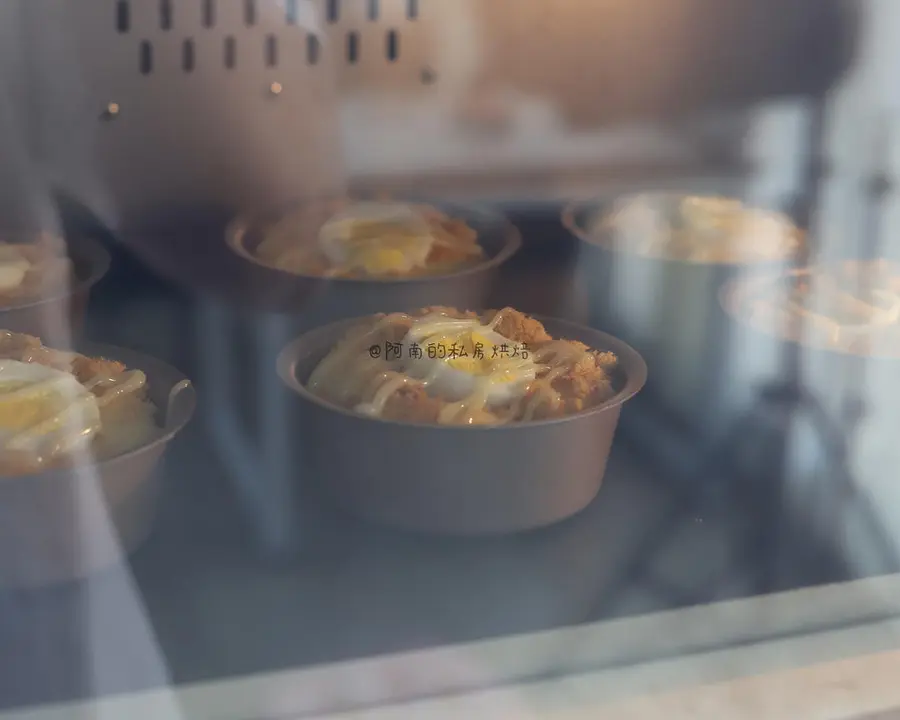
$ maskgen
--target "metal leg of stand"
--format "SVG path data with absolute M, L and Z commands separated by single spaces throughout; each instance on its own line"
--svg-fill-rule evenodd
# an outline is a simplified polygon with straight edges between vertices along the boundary
M 288 318 L 278 315 L 271 315 L 262 317 L 257 329 L 258 385 L 258 415 L 260 419 L 262 462 L 266 476 L 265 486 L 268 526 L 263 535 L 264 544 L 270 551 L 278 553 L 292 549 L 298 539 L 296 498 L 294 492 L 294 473 L 291 436 L 292 426 L 290 420 L 291 398 L 275 371 L 275 359 L 290 339 L 290 324 Z
M 259 472 L 259 455 L 237 421 L 233 365 L 233 354 L 229 343 L 230 331 L 229 319 L 223 307 L 208 301 L 203 301 L 199 306 L 197 328 L 198 356 L 200 360 L 201 376 L 208 390 L 200 406 L 204 410 L 203 416 L 225 470 L 240 495 L 253 507 L 258 505 L 259 485 L 251 481 Z
M 761 411 L 776 409 L 775 421 L 771 426 L 775 432 L 771 447 L 766 448 L 764 457 L 768 462 L 768 470 L 763 476 L 767 485 L 763 489 L 763 502 L 770 519 L 768 533 L 762 529 L 758 538 L 766 560 L 758 582 L 761 593 L 774 587 L 780 573 L 779 544 L 785 531 L 785 506 L 787 502 L 786 484 L 790 475 L 789 443 L 794 424 L 794 415 L 801 401 L 802 371 L 800 345 L 785 342 L 783 359 L 784 381 L 763 389 L 760 402 L 750 413 L 758 416 Z M 809 120 L 803 186 L 794 199 L 792 213 L 797 225 L 807 232 L 807 242 L 802 245 L 799 260 L 804 266 L 815 247 L 817 215 L 823 182 L 828 171 L 825 151 L 828 107 L 826 97 L 814 98 Z
M 208 389 L 201 406 L 205 408 L 205 422 L 228 479 L 235 489 L 265 551 L 278 553 L 290 548 L 294 538 L 293 508 L 290 486 L 290 444 L 286 405 L 287 399 L 274 372 L 267 372 L 270 358 L 283 346 L 287 331 L 284 318 L 261 317 L 257 330 L 256 355 L 257 359 L 259 412 L 262 443 L 260 448 L 252 442 L 238 422 L 240 408 L 236 391 L 230 319 L 225 308 L 211 302 L 203 302 L 198 311 L 198 356 L 201 360 L 202 376 Z
M 832 500 L 833 508 L 831 525 L 835 530 L 843 525 L 844 518 L 843 513 L 848 506 L 861 514 L 873 540 L 878 549 L 880 567 L 888 567 L 895 571 L 900 567 L 900 556 L 869 497 L 859 490 L 849 466 L 852 428 L 846 427 L 843 434 L 817 401 L 811 397 L 809 403 L 812 421 L 824 443 L 826 451 L 830 457 L 829 467 L 832 468 L 832 477 L 836 480 L 829 489 L 833 494 Z
M 787 484 L 791 475 L 789 446 L 794 426 L 792 390 L 789 386 L 787 398 L 764 398 L 756 409 L 757 425 L 762 436 L 758 452 L 763 461 L 763 466 L 756 476 L 746 478 L 750 482 L 757 482 L 756 498 L 759 521 L 751 537 L 749 551 L 762 558 L 761 572 L 756 579 L 757 593 L 762 594 L 773 592 L 778 588 L 782 573 L 783 556 L 780 550 L 786 538 L 788 492 Z
M 892 568 L 899 568 L 900 557 L 868 495 L 859 491 L 850 471 L 851 448 L 865 413 L 865 369 L 853 358 L 847 357 L 844 375 L 846 381 L 842 407 L 843 433 L 829 442 L 826 438 L 827 447 L 834 448 L 839 483 L 833 501 L 831 528 L 845 527 L 845 509 L 849 505 L 862 514 L 863 526 L 869 530 L 880 555 L 880 561 Z M 881 255 L 883 240 L 882 223 L 885 204 L 894 187 L 890 166 L 892 154 L 895 117 L 890 111 L 878 118 L 872 146 L 873 171 L 865 185 L 866 210 L 858 238 L 858 259 L 865 262 L 878 259 Z M 822 428 L 823 436 L 831 426 L 820 407 L 812 420 Z M 857 290 L 861 297 L 868 289 L 864 277 L 860 273 Z

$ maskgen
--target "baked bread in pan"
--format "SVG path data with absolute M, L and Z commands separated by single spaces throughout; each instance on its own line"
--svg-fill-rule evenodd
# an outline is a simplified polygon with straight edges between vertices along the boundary
M 694 263 L 725 264 L 738 264 L 781 261 L 792 257 L 800 247 L 801 234 L 787 217 L 781 214 L 748 207 L 737 199 L 708 196 L 686 196 L 650 193 L 623 198 L 616 202 L 610 212 L 601 215 L 589 230 L 592 236 L 599 239 L 612 250 L 654 258 Z
M 385 200 L 354 203 L 341 201 L 303 206 L 279 219 L 268 227 L 255 252 L 259 260 L 269 266 L 301 275 L 350 278 L 402 278 L 441 275 L 476 265 L 484 260 L 485 253 L 478 241 L 478 233 L 463 220 L 452 217 L 429 205 L 399 203 Z
M 307 381 L 308 390 L 322 399 L 358 413 L 389 420 L 450 425 L 492 425 L 543 420 L 574 414 L 598 405 L 614 395 L 613 372 L 618 362 L 614 353 L 594 351 L 582 343 L 551 337 L 539 321 L 511 308 L 479 314 L 445 307 L 429 307 L 412 314 L 398 313 L 374 316 L 354 327 L 319 363 Z
M 119 362 L 48 348 L 37 337 L 0 330 L 0 475 L 24 475 L 76 461 L 86 453 L 96 460 L 106 459 L 133 449 L 148 441 L 159 431 L 155 419 L 156 409 L 147 396 L 147 377 L 141 370 L 127 368 Z

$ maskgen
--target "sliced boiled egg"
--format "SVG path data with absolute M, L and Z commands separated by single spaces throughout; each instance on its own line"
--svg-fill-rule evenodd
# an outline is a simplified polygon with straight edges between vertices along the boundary
M 488 407 L 500 406 L 524 396 L 540 369 L 529 352 L 522 350 L 522 346 L 475 321 L 470 321 L 467 327 L 458 327 L 461 321 L 447 320 L 442 328 L 438 322 L 428 328 L 413 326 L 403 341 L 403 360 L 406 372 L 410 375 L 424 381 L 429 392 L 452 402 L 473 398 Z M 408 350 L 417 344 L 422 353 L 413 353 Z
M 0 361 L 0 447 L 2 451 L 22 454 L 39 463 L 52 459 L 61 453 L 75 449 L 99 431 L 101 420 L 96 397 L 67 372 L 37 364 L 4 359 Z
M 319 246 L 331 263 L 338 267 L 353 270 L 362 270 L 371 275 L 382 275 L 392 273 L 406 273 L 425 266 L 434 242 L 434 238 L 428 223 L 423 216 L 408 205 L 396 203 L 365 202 L 356 204 L 330 218 L 322 227 L 319 234 Z

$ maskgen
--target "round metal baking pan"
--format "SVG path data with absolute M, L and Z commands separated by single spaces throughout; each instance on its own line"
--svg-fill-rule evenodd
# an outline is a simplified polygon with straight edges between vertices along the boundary
M 810 376 L 807 380 L 813 388 L 823 386 L 820 381 L 832 392 L 839 391 L 840 382 L 854 379 L 870 387 L 884 388 L 887 393 L 896 385 L 897 372 L 900 367 L 900 357 L 881 354 L 856 353 L 822 344 L 813 344 L 788 335 L 766 330 L 748 322 L 741 311 L 747 296 L 785 276 L 800 278 L 810 273 L 812 268 L 800 268 L 781 272 L 764 273 L 751 278 L 737 278 L 720 288 L 719 299 L 721 307 L 751 338 L 750 342 L 755 346 L 782 348 L 787 344 L 799 345 L 802 351 L 805 374 Z
M 488 427 L 455 427 L 387 421 L 362 416 L 325 402 L 308 392 L 303 385 L 316 365 L 360 318 L 344 321 L 310 331 L 287 346 L 278 358 L 278 376 L 300 399 L 303 429 L 299 437 L 306 466 L 345 510 L 378 523 L 422 533 L 453 535 L 482 535 L 514 533 L 553 524 L 582 511 L 600 490 L 622 405 L 640 391 L 646 380 L 646 366 L 639 354 L 623 342 L 604 333 L 560 320 L 538 318 L 552 336 L 580 341 L 597 350 L 612 351 L 620 358 L 613 399 L 587 411 L 559 419 Z
M 149 536 L 155 515 L 161 480 L 157 466 L 168 444 L 192 417 L 196 401 L 195 392 L 189 381 L 178 371 L 158 360 L 121 348 L 91 344 L 80 349 L 87 354 L 114 359 L 146 372 L 150 397 L 159 409 L 162 433 L 150 442 L 132 451 L 95 463 L 61 468 L 29 476 L 0 478 L 0 587 L 37 587 L 78 580 L 120 562 Z
M 226 230 L 226 243 L 235 255 L 243 261 L 253 297 L 265 310 L 303 316 L 303 330 L 343 318 L 435 305 L 458 307 L 479 307 L 485 303 L 497 270 L 521 248 L 520 234 L 502 215 L 485 208 L 426 200 L 414 200 L 433 206 L 451 217 L 463 219 L 476 231 L 487 258 L 481 263 L 449 274 L 414 278 L 366 279 L 330 278 L 292 273 L 266 264 L 256 256 L 255 250 L 263 240 L 267 228 L 286 213 L 312 205 L 313 212 L 321 210 L 324 220 L 328 215 L 327 209 L 336 203 L 336 198 L 324 198 L 235 219 Z
M 110 255 L 97 240 L 85 235 L 74 235 L 66 239 L 69 258 L 73 266 L 73 277 L 68 288 L 61 293 L 11 306 L 0 307 L 0 328 L 15 332 L 44 337 L 55 322 L 54 318 L 64 318 L 68 320 L 73 339 L 80 337 L 83 331 L 90 292 L 94 285 L 105 276 L 110 266 Z
M 708 437 L 746 405 L 742 388 L 764 382 L 777 367 L 769 353 L 743 353 L 741 331 L 722 308 L 717 297 L 722 286 L 735 279 L 750 277 L 759 272 L 784 270 L 794 265 L 794 254 L 779 260 L 736 264 L 691 262 L 646 256 L 617 249 L 616 231 L 608 226 L 599 231 L 591 230 L 596 220 L 607 215 L 619 198 L 572 203 L 563 212 L 562 223 L 582 241 L 578 269 L 579 281 L 588 289 L 590 310 L 590 325 L 623 338 L 647 359 L 650 381 L 641 401 L 652 403 L 697 437 Z M 642 194 L 660 213 L 685 194 L 665 192 Z M 790 231 L 797 250 L 802 246 L 803 234 L 795 228 Z

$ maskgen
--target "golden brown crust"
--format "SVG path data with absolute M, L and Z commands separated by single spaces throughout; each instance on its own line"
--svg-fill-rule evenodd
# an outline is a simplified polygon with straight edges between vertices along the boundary
M 497 331 L 502 335 L 520 343 L 524 343 L 530 347 L 537 347 L 553 340 L 540 322 L 518 311 L 511 309 L 506 309 L 502 311 L 491 311 L 485 313 L 485 320 L 492 320 L 498 312 L 503 312 L 503 315 L 496 327 Z

